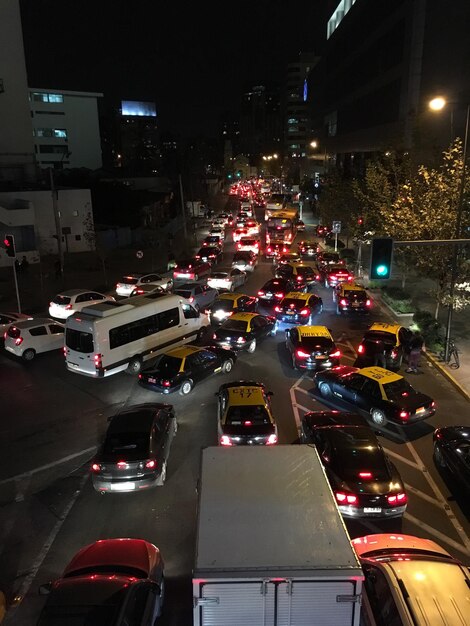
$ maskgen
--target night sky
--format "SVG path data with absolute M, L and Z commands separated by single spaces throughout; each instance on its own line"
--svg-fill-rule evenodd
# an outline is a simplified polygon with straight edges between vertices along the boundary
M 237 117 L 241 92 L 251 85 L 283 81 L 285 62 L 296 59 L 299 51 L 320 53 L 324 42 L 325 20 L 335 2 L 330 0 L 254 0 L 250 1 L 190 3 L 177 0 L 166 2 L 154 0 L 21 0 L 22 18 L 29 87 L 52 88 L 101 92 L 111 98 L 155 101 L 161 129 L 187 134 L 216 134 L 221 120 L 228 114 Z

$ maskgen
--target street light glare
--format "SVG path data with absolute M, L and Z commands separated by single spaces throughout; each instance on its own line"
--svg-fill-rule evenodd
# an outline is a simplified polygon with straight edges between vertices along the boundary
M 429 107 L 431 110 L 438 111 L 442 110 L 445 106 L 446 104 L 446 100 L 442 97 L 437 97 L 432 99 L 429 103 Z
M 310 145 L 312 148 L 317 148 L 318 144 L 317 141 L 312 141 L 311 140 Z

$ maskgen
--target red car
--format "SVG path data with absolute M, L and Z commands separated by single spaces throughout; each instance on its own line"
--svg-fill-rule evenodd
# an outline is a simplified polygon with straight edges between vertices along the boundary
M 179 262 L 174 268 L 173 275 L 174 280 L 192 280 L 196 281 L 200 278 L 209 275 L 211 271 L 211 264 L 195 258 Z
M 145 607 L 148 615 L 148 624 L 153 624 L 161 614 L 164 597 L 164 565 L 159 549 L 151 543 L 141 539 L 118 538 L 97 541 L 81 549 L 68 564 L 61 577 L 40 587 L 41 595 L 48 594 L 48 598 L 37 623 L 45 626 L 51 624 L 117 624 L 116 617 L 124 612 L 128 616 L 128 607 L 139 606 Z M 126 620 L 118 623 L 131 623 Z

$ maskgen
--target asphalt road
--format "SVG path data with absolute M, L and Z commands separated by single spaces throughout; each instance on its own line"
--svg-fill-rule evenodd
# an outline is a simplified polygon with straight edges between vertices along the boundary
M 243 352 L 229 376 L 217 375 L 202 384 L 187 397 L 173 394 L 163 399 L 175 405 L 179 428 L 171 450 L 167 481 L 163 488 L 136 494 L 115 494 L 102 497 L 93 491 L 86 463 L 106 429 L 107 417 L 123 407 L 143 402 L 161 401 L 161 396 L 139 387 L 135 378 L 122 373 L 106 379 L 96 380 L 67 372 L 61 353 L 50 353 L 26 366 L 3 352 L 0 356 L 0 396 L 2 400 L 0 475 L 1 526 L 2 531 L 0 587 L 18 594 L 18 604 L 10 613 L 7 623 L 23 626 L 34 624 L 43 602 L 37 594 L 38 585 L 58 576 L 73 554 L 84 545 L 102 538 L 125 536 L 145 538 L 160 547 L 166 563 L 167 601 L 162 624 L 187 625 L 192 624 L 191 570 L 194 558 L 197 488 L 201 447 L 217 444 L 215 391 L 228 379 L 246 378 L 264 382 L 273 393 L 272 408 L 278 423 L 280 444 L 293 444 L 297 441 L 299 421 L 304 412 L 325 407 L 315 394 L 310 376 L 293 371 L 287 359 L 282 332 L 276 337 L 266 339 L 252 355 Z M 410 377 L 411 384 L 435 398 L 438 409 L 434 417 L 407 430 L 391 428 L 381 432 L 381 442 L 404 477 L 409 497 L 408 511 L 402 521 L 347 523 L 351 536 L 383 531 L 405 532 L 432 538 L 466 563 L 470 563 L 470 524 L 463 511 L 465 504 L 453 498 L 432 460 L 432 432 L 435 426 L 461 423 L 468 413 L 468 403 L 433 369 L 423 362 L 421 374 Z M 352 364 L 362 333 L 372 321 L 387 320 L 387 313 L 376 305 L 369 319 L 340 317 L 336 315 L 330 290 L 320 286 L 315 290 L 323 297 L 324 309 L 317 322 L 329 327 L 343 352 L 344 364 Z M 272 263 L 262 260 L 242 291 L 253 295 L 272 275 Z M 229 264 L 234 248 L 233 243 L 226 243 L 225 262 Z M 235 199 L 229 198 L 229 208 L 236 209 Z

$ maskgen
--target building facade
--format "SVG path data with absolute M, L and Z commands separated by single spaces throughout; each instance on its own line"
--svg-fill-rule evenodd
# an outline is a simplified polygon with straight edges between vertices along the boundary
M 240 150 L 253 162 L 258 162 L 262 154 L 280 150 L 282 134 L 282 124 L 280 90 L 273 86 L 257 85 L 244 93 L 242 97 L 240 121 Z
M 29 97 L 32 126 L 32 132 L 37 165 L 41 168 L 87 168 L 93 170 L 102 168 L 102 158 L 98 109 L 98 99 L 102 97 L 101 93 L 67 91 L 55 89 L 49 89 L 29 88 Z

